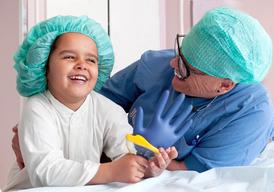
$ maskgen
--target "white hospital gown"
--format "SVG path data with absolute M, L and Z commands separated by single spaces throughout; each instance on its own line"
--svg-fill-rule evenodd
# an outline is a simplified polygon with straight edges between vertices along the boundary
M 101 153 L 104 151 L 108 157 L 114 160 L 129 152 L 135 152 L 133 145 L 126 142 L 125 135 L 132 132 L 132 128 L 128 123 L 126 114 L 122 108 L 101 95 L 93 91 L 87 98 L 81 107 L 75 112 L 71 110 L 58 101 L 48 91 L 44 93 L 34 96 L 28 99 L 24 106 L 21 122 L 19 124 L 19 139 L 23 157 L 26 166 L 22 171 L 14 167 L 9 177 L 8 188 L 18 188 L 48 186 L 78 186 L 87 184 L 95 175 L 99 167 Z

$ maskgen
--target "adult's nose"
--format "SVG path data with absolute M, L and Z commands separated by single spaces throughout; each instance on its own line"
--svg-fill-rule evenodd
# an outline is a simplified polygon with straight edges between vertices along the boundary
M 178 67 L 178 59 L 179 59 L 177 55 L 176 57 L 172 58 L 170 62 L 170 66 L 175 69 L 179 68 Z

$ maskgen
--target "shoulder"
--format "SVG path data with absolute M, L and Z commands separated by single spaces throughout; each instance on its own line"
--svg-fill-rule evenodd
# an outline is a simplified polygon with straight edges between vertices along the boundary
M 107 127 L 107 129 L 109 129 L 115 125 L 119 125 L 128 126 L 127 114 L 122 107 L 112 101 L 104 96 L 94 91 L 90 93 L 92 104 L 94 107 L 95 114 L 94 115 L 102 127 Z M 114 126 L 115 128 L 120 126 Z
M 117 104 L 106 97 L 102 95 L 101 94 L 94 91 L 93 90 L 90 94 L 90 96 L 96 109 L 97 109 L 102 112 L 102 113 L 107 114 L 114 111 L 120 111 L 124 113 L 125 113 L 122 107 Z
M 143 53 L 141 57 L 141 60 L 146 61 L 151 61 L 164 60 L 162 59 L 166 60 L 170 60 L 171 57 L 172 59 L 175 55 L 174 51 L 171 49 L 166 49 L 162 50 L 149 50 Z
M 271 100 L 267 91 L 263 85 L 258 83 L 259 84 L 246 85 L 248 84 L 240 84 L 235 87 L 231 92 L 223 96 L 223 97 L 225 101 L 225 105 L 227 109 L 232 108 L 237 108 L 245 106 L 245 108 L 249 110 L 255 107 L 261 107 L 272 108 L 272 105 Z
M 170 60 L 175 56 L 174 51 L 170 49 L 165 49 L 167 50 L 155 50 L 157 51 L 151 50 L 147 51 L 143 53 L 139 61 L 140 62 L 140 66 L 137 67 L 139 67 L 143 66 L 150 70 L 150 69 L 153 71 L 157 70 L 161 70 L 163 68 L 169 67 Z
M 234 124 L 238 128 L 242 122 L 243 124 L 247 124 L 248 121 L 253 122 L 251 125 L 255 130 L 259 126 L 264 125 L 269 130 L 269 123 L 274 119 L 273 112 L 273 105 L 265 88 L 260 84 L 249 85 L 243 84 L 244 85 L 238 84 L 233 90 L 228 93 L 217 98 L 216 102 L 213 109 L 211 111 L 209 110 L 208 114 L 212 115 L 213 119 L 218 120 L 222 119 L 222 126 Z M 253 129 L 247 127 L 247 129 Z M 242 126 L 246 127 L 245 125 L 241 125 Z M 263 123 L 259 125 L 262 121 Z M 260 122 L 259 124 L 256 122 Z M 215 112 L 218 111 L 218 113 Z
M 261 132 L 272 129 L 271 124 L 274 118 L 274 111 L 273 105 L 267 91 L 266 90 L 263 85 L 259 84 L 255 84 L 253 85 L 240 85 L 229 95 L 225 98 L 225 102 L 224 104 L 227 118 L 231 119 L 233 124 L 233 121 L 236 126 L 241 126 L 242 132 L 244 129 L 248 132 Z
M 36 124 L 40 126 L 41 124 L 46 122 L 48 123 L 55 119 L 56 112 L 50 101 L 47 97 L 45 93 L 39 93 L 41 94 L 34 95 L 26 99 L 23 105 L 22 116 L 21 114 L 20 124 L 26 125 L 26 127 L 31 125 L 32 124 Z
M 153 51 L 151 50 L 144 53 L 139 61 L 134 78 L 136 82 L 140 87 L 142 89 L 147 90 L 152 88 L 150 87 L 155 87 L 156 82 L 161 85 L 163 86 L 168 83 L 169 83 L 172 78 L 173 74 L 173 70 L 170 66 L 170 62 L 172 58 L 174 58 L 175 55 L 173 50 L 169 49 L 165 50 L 163 50 Z
M 252 95 L 254 97 L 260 97 L 262 96 L 266 98 L 268 97 L 268 93 L 264 86 L 260 83 L 255 83 L 257 84 L 238 84 L 231 92 L 233 96 L 235 94 L 240 95 L 247 95 L 245 96 Z
M 42 93 L 40 93 L 27 98 L 26 99 L 23 105 L 23 113 L 35 113 L 40 114 L 38 113 L 45 114 L 51 114 L 53 109 L 51 105 L 50 101 L 46 95 L 46 92 Z
M 50 100 L 47 98 L 46 93 L 46 92 L 38 94 L 37 94 L 27 98 L 26 99 L 24 103 L 24 108 L 27 109 L 33 109 L 40 110 L 44 109 L 45 110 L 49 110 L 50 108 Z

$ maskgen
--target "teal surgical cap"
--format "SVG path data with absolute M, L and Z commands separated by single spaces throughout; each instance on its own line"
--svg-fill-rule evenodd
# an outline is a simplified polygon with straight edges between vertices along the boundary
M 203 18 L 196 24 L 183 40 L 181 47 L 181 51 L 190 65 L 209 75 L 221 78 L 227 78 L 236 83 L 254 83 L 262 81 L 270 68 L 272 61 L 272 42 L 268 34 L 256 19 L 246 14 L 236 10 L 228 8 L 218 8 L 207 12 Z
M 86 35 L 95 41 L 98 51 L 98 78 L 94 89 L 98 92 L 105 82 L 109 77 L 114 63 L 114 58 L 113 49 L 109 38 L 107 34 L 100 24 L 85 16 L 78 17 L 72 16 L 57 16 L 44 21 L 34 26 L 27 35 L 24 41 L 15 54 L 14 59 L 15 63 L 14 67 L 18 74 L 17 77 L 17 89 L 20 94 L 27 97 L 45 91 L 47 88 L 46 71 L 46 67 L 52 45 L 57 37 L 68 32 L 77 32 Z

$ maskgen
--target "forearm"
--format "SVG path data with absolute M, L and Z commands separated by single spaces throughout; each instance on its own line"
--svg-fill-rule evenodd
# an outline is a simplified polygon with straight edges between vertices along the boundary
M 47 160 L 43 159 L 39 165 L 34 165 L 34 163 L 30 163 L 26 162 L 26 168 L 28 172 L 29 176 L 31 182 L 34 187 L 49 186 L 78 186 L 85 185 L 96 173 L 98 169 L 99 165 L 89 161 L 81 163 L 70 160 L 62 159 L 52 160 Z
M 111 167 L 111 162 L 107 163 L 100 164 L 99 168 L 97 172 L 93 178 L 87 183 L 88 185 L 97 184 L 103 184 L 113 182 L 115 181 L 113 177 L 112 171 L 111 169 L 112 165 Z
M 183 161 L 180 162 L 175 160 L 172 160 L 170 164 L 168 165 L 167 170 L 171 171 L 182 170 L 188 170 Z

